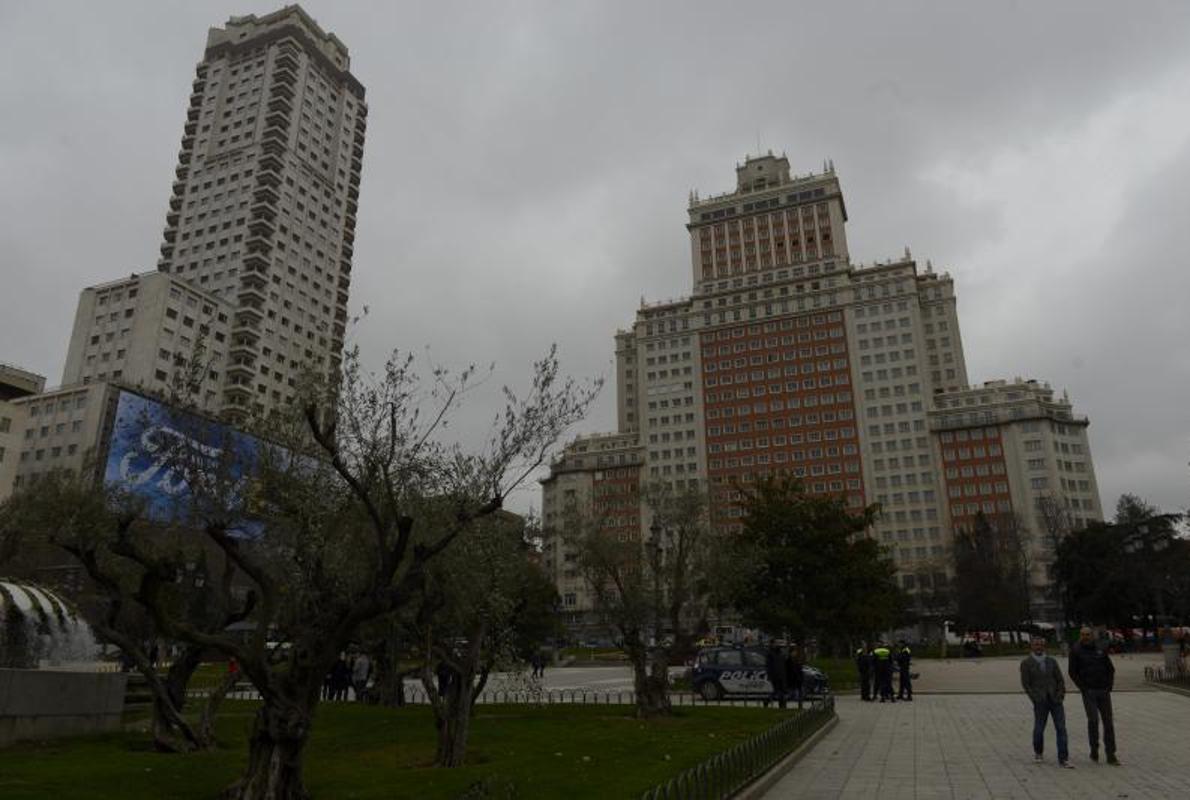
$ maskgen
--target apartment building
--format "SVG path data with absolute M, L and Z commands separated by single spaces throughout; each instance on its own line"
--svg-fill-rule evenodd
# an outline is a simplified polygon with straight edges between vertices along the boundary
M 973 525 L 978 514 L 1003 525 L 1006 520 L 1017 529 L 1028 549 L 1034 607 L 1048 609 L 1053 599 L 1046 591 L 1056 540 L 1067 531 L 1104 518 L 1087 435 L 1088 418 L 1075 414 L 1068 396 L 1056 397 L 1049 384 L 1018 378 L 1012 381 L 996 380 L 939 395 L 930 414 L 930 426 L 943 470 L 950 524 L 958 530 Z
M 716 522 L 726 530 L 739 529 L 736 482 L 746 484 L 762 476 L 785 473 L 801 479 L 809 492 L 842 496 L 853 508 L 876 502 L 882 511 L 870 534 L 887 547 L 910 591 L 948 567 L 954 524 L 933 416 L 938 404 L 962 397 L 969 384 L 952 278 L 927 262 L 921 269 L 907 248 L 901 256 L 870 264 L 851 263 L 847 247 L 845 199 L 833 163 L 816 172 L 794 175 L 786 157 L 769 153 L 738 163 L 735 190 L 703 198 L 692 192 L 686 222 L 691 249 L 691 294 L 679 299 L 640 305 L 631 328 L 615 333 L 618 434 L 632 434 L 641 457 L 640 480 L 709 489 Z M 1092 474 L 1086 481 L 1092 494 L 1073 498 L 1086 520 L 1100 513 Z M 556 503 L 557 481 L 543 480 L 543 504 Z
M 219 411 L 235 307 L 224 300 L 168 273 L 150 272 L 86 288 L 81 292 L 61 382 L 63 386 L 109 381 L 140 389 L 163 398 L 176 397 L 210 412 Z
M 599 525 L 602 533 L 627 541 L 641 541 L 641 533 L 647 526 L 647 511 L 640 502 L 641 470 L 644 456 L 636 435 L 630 432 L 597 434 L 579 437 L 565 448 L 561 456 L 552 463 L 549 476 L 543 479 L 542 524 L 553 531 L 563 530 L 570 521 L 569 513 L 577 511 L 589 517 L 588 521 Z M 593 614 L 594 598 L 579 569 L 577 552 L 558 537 L 550 536 L 545 540 L 541 562 L 547 572 L 555 577 L 566 623 L 572 632 L 581 635 L 598 629 L 600 623 Z
M 232 17 L 224 27 L 210 29 L 204 55 L 196 69 L 166 221 L 158 268 L 233 306 L 227 364 L 221 377 L 221 410 L 234 415 L 275 407 L 293 399 L 292 377 L 305 366 L 337 375 L 345 332 L 367 113 L 363 86 L 351 73 L 347 48 L 334 34 L 326 33 L 299 7 L 293 4 L 269 15 Z
M 39 393 L 44 389 L 45 377 L 13 365 L 0 363 L 0 501 L 11 493 L 16 474 L 24 436 L 26 408 L 16 401 Z

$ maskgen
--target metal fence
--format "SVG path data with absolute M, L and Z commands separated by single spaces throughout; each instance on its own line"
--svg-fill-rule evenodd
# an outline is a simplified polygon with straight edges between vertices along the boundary
M 581 689 L 543 690 L 524 689 L 514 690 L 492 690 L 482 692 L 475 702 L 481 705 L 510 704 L 541 705 L 570 704 L 589 705 L 635 705 L 636 695 L 632 690 L 614 691 Z M 686 692 L 670 692 L 670 704 L 675 707 L 726 706 L 760 707 L 771 704 L 767 698 L 758 696 L 708 701 L 697 694 Z M 260 693 L 250 684 L 245 682 L 236 685 L 226 695 L 227 699 L 248 700 L 260 700 Z M 429 705 L 428 693 L 422 687 L 406 686 L 403 700 L 406 705 Z M 819 708 L 828 700 L 833 708 L 833 696 L 807 696 L 802 703 L 809 708 Z M 188 697 L 199 698 L 210 695 L 211 689 L 207 687 L 187 691 Z M 323 702 L 356 702 L 354 690 L 348 690 L 346 697 L 336 700 L 324 696 Z M 793 706 L 797 701 L 790 701 Z
M 723 800 L 731 797 L 768 770 L 835 715 L 833 695 L 813 700 L 808 709 L 779 723 L 767 730 L 645 792 L 640 800 Z
M 1145 670 L 1145 678 L 1147 682 L 1159 683 L 1178 687 L 1183 689 L 1190 690 L 1190 671 L 1184 668 L 1172 670 L 1168 670 L 1163 667 L 1157 667 L 1147 666 Z

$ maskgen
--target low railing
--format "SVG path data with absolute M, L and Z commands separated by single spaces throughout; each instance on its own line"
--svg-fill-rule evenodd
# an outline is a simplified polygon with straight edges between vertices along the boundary
M 1156 683 L 1173 686 L 1190 691 L 1190 670 L 1183 668 L 1169 670 L 1164 667 L 1157 667 L 1147 666 L 1144 673 L 1146 682 Z
M 810 707 L 724 752 L 716 755 L 644 793 L 640 800 L 721 800 L 735 796 L 739 791 L 769 770 L 781 759 L 835 716 L 833 695 L 811 701 Z
M 516 690 L 497 689 L 482 692 L 475 703 L 484 705 L 507 704 L 540 705 L 571 704 L 586 705 L 636 705 L 635 693 L 631 690 L 616 691 L 577 689 L 547 690 L 520 689 Z M 668 697 L 673 707 L 726 706 L 760 707 L 770 705 L 770 699 L 760 696 L 708 701 L 697 694 L 686 692 L 671 692 Z M 228 699 L 260 700 L 260 692 L 247 682 L 240 682 L 225 694 Z M 430 701 L 424 688 L 406 685 L 402 701 L 407 705 L 428 705 Z M 834 698 L 830 695 L 823 696 L 813 695 L 805 697 L 803 704 L 806 708 L 817 709 L 828 703 L 833 710 Z M 349 689 L 340 696 L 324 696 L 323 702 L 356 702 L 354 691 Z M 211 692 L 211 687 L 188 690 L 187 695 L 193 698 L 205 697 Z

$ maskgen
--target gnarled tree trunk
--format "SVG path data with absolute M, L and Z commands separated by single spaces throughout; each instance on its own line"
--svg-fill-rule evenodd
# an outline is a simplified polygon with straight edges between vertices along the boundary
M 667 659 L 663 648 L 656 648 L 651 655 L 649 649 L 640 642 L 632 644 L 625 642 L 633 668 L 634 686 L 636 701 L 636 715 L 639 719 L 670 715 L 671 711 L 669 695 Z
M 302 778 L 304 751 L 309 736 L 313 711 L 317 701 L 317 689 L 298 697 L 267 696 L 256 715 L 250 740 L 249 761 L 243 777 L 223 793 L 224 800 L 308 800 L 309 795 L 305 789 Z

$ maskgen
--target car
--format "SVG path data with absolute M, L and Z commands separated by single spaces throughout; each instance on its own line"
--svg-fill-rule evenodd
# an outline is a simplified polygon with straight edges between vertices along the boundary
M 758 647 L 723 647 L 704 648 L 699 651 L 691 670 L 691 684 L 693 691 L 705 700 L 712 701 L 723 699 L 765 698 L 772 696 L 772 685 L 768 679 L 765 649 Z M 825 673 L 814 667 L 803 665 L 803 697 L 822 696 L 830 692 L 829 679 Z

